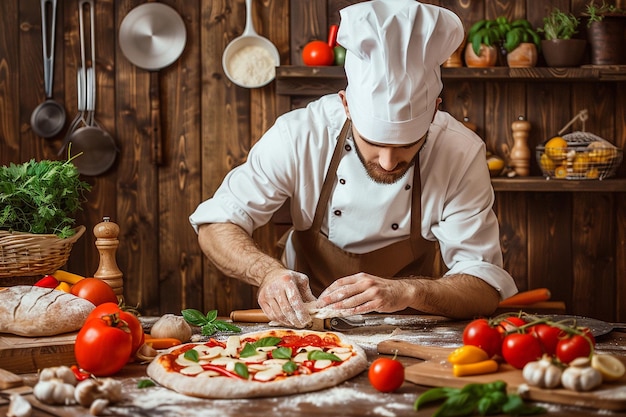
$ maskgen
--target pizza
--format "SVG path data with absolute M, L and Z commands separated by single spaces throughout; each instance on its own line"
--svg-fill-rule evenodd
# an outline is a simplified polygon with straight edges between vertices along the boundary
M 367 358 L 362 348 L 348 340 L 341 333 L 286 329 L 273 329 L 240 335 L 234 335 L 223 341 L 214 339 L 201 343 L 189 343 L 173 347 L 156 356 L 147 369 L 147 374 L 159 384 L 180 393 L 200 398 L 249 398 L 285 395 L 319 390 L 337 385 L 361 373 L 367 366 Z

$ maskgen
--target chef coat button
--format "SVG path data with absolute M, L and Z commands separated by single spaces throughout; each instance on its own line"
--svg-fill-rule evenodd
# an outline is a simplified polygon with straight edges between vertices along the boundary
M 346 183 L 345 179 L 340 179 L 339 182 L 340 184 L 344 185 Z
M 393 230 L 397 230 L 399 227 L 400 226 L 396 223 L 393 223 L 391 226 L 391 227 Z
M 351 145 L 347 144 L 345 146 L 345 150 L 347 151 L 351 151 L 352 148 Z
M 412 186 L 408 184 L 406 185 L 405 186 L 405 190 L 409 190 L 411 187 Z
M 341 210 L 335 210 L 334 213 L 336 216 L 341 216 L 342 213 Z

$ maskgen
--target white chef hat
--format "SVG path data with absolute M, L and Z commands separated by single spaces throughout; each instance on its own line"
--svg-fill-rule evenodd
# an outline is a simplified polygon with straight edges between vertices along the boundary
M 405 145 L 416 142 L 427 132 L 434 114 L 437 99 L 442 89 L 440 67 L 460 45 L 464 36 L 463 26 L 457 15 L 446 9 L 412 0 L 376 0 L 354 4 L 341 10 L 341 20 L 337 42 L 346 48 L 345 70 L 348 81 L 346 96 L 351 117 L 355 127 L 363 137 L 374 142 L 392 145 Z

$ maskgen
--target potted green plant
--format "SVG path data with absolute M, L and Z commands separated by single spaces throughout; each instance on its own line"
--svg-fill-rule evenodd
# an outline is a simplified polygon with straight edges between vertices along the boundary
M 624 30 L 626 14 L 626 10 L 617 7 L 607 3 L 603 0 L 602 4 L 597 4 L 592 0 L 586 5 L 587 29 L 588 40 L 591 46 L 591 63 L 595 65 L 619 65 L 626 64 L 626 47 L 624 39 Z
M 474 23 L 470 28 L 467 35 L 467 44 L 464 56 L 467 67 L 491 67 L 496 65 L 498 57 L 498 48 L 503 36 L 501 26 L 506 18 L 502 17 L 493 20 L 487 19 L 480 20 Z
M 505 27 L 503 47 L 507 54 L 507 62 L 510 67 L 533 67 L 536 65 L 538 54 L 541 48 L 540 39 L 539 35 L 532 27 L 528 20 L 523 18 L 508 22 L 503 26 Z
M 576 39 L 572 37 L 578 33 L 578 27 L 580 23 L 580 19 L 570 13 L 564 12 L 555 7 L 550 14 L 543 19 L 543 27 L 536 30 L 543 34 L 544 38 L 541 42 L 543 55 L 549 67 L 570 67 L 577 66 L 581 63 L 584 53 L 586 42 L 584 39 Z

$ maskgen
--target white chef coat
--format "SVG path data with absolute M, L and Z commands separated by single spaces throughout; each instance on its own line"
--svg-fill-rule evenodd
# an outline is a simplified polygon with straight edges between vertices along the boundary
M 189 219 L 196 232 L 200 224 L 228 222 L 237 224 L 249 233 L 268 222 L 287 199 L 291 198 L 291 218 L 296 230 L 306 230 L 311 226 L 319 196 L 339 133 L 347 117 L 338 94 L 331 94 L 311 103 L 305 108 L 292 111 L 282 116 L 251 149 L 246 162 L 228 173 L 213 197 L 201 203 Z M 497 219 L 492 209 L 494 196 L 486 163 L 484 142 L 472 132 L 446 112 L 438 111 L 429 131 L 428 139 L 419 154 L 422 186 L 422 236 L 429 241 L 439 240 L 442 258 L 449 269 L 446 275 L 463 273 L 481 278 L 498 290 L 503 299 L 517 292 L 513 278 L 503 269 Z M 322 230 L 335 245 L 347 251 L 362 254 L 406 238 L 409 234 L 413 168 L 400 180 L 393 184 L 377 184 L 369 178 L 355 151 L 354 141 L 349 137 L 344 148 L 342 159 L 337 169 L 337 182 L 332 193 Z M 288 241 L 287 258 L 293 260 L 293 249 Z M 337 210 L 342 211 L 340 216 L 331 214 Z

